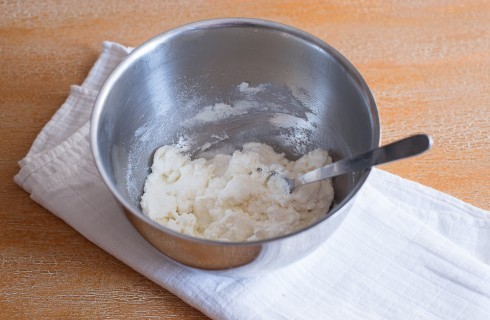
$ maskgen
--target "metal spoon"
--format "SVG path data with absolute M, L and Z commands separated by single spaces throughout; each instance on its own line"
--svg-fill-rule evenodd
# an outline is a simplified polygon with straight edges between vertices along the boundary
M 377 165 L 406 158 L 420 154 L 428 150 L 432 145 L 432 138 L 424 134 L 417 134 L 369 151 L 350 158 L 346 158 L 341 160 L 309 172 L 301 176 L 294 181 L 286 177 L 282 177 L 287 181 L 291 192 L 295 189 L 303 185 L 315 182 L 350 172 L 365 169 Z

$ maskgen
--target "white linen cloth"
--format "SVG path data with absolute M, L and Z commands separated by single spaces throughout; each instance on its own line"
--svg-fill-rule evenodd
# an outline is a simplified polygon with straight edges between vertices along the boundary
M 152 247 L 132 228 L 101 179 L 93 162 L 89 142 L 90 115 L 99 88 L 112 69 L 131 50 L 116 43 L 105 42 L 102 54 L 81 86 L 72 85 L 69 97 L 39 134 L 26 157 L 19 162 L 21 170 L 15 177 L 15 182 L 31 194 L 31 198 L 62 219 L 88 239 L 134 269 L 173 293 L 212 318 L 219 319 L 490 319 L 490 214 L 447 195 L 380 170 L 375 169 L 357 197 L 350 213 L 328 241 L 308 257 L 288 267 L 255 278 L 237 279 L 181 267 L 166 258 Z

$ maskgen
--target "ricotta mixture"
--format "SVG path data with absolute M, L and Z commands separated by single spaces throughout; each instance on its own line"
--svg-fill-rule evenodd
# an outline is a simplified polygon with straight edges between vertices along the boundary
M 290 193 L 284 176 L 293 179 L 309 171 L 332 162 L 326 150 L 316 149 L 296 161 L 288 161 L 283 154 L 277 154 L 269 145 L 257 143 L 248 143 L 231 155 L 220 154 L 209 160 L 202 158 L 191 160 L 190 155 L 182 153 L 180 148 L 172 146 L 163 146 L 155 152 L 151 174 L 147 177 L 141 202 L 142 211 L 155 221 L 178 232 L 192 236 L 215 240 L 236 242 L 260 240 L 287 234 L 311 224 L 325 216 L 333 200 L 333 188 L 330 180 L 305 185 Z

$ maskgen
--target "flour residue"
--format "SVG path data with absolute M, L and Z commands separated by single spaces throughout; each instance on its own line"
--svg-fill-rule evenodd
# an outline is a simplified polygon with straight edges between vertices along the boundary
M 315 115 L 305 104 L 309 98 L 305 91 L 301 89 L 282 88 L 264 83 L 253 86 L 247 82 L 243 82 L 236 86 L 231 96 L 235 99 L 225 102 L 219 102 L 199 108 L 197 113 L 182 122 L 182 133 L 174 145 L 187 152 L 193 150 L 192 154 L 202 154 L 227 139 L 218 139 L 211 137 L 204 138 L 196 132 L 196 128 L 215 124 L 220 125 L 227 120 L 230 126 L 239 127 L 255 126 L 259 123 L 263 125 L 270 125 L 278 130 L 277 136 L 282 142 L 293 150 L 295 154 L 303 154 L 311 150 L 312 133 L 316 127 L 316 123 L 313 119 Z M 210 152 L 205 154 L 209 156 Z

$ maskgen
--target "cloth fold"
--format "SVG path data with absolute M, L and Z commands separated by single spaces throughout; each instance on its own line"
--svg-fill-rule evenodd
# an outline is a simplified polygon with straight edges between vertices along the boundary
M 288 267 L 253 278 L 238 279 L 182 267 L 168 259 L 147 243 L 127 221 L 118 205 L 100 178 L 91 154 L 89 138 L 90 116 L 98 90 L 115 65 L 132 50 L 113 42 L 104 42 L 102 54 L 81 86 L 72 85 L 69 97 L 36 138 L 26 157 L 19 162 L 21 170 L 14 178 L 15 182 L 31 194 L 31 198 L 62 219 L 88 239 L 134 269 L 173 293 L 212 318 L 220 319 L 487 319 L 490 315 L 490 213 L 445 194 L 375 168 L 356 198 L 349 215 L 326 243 L 307 257 Z

